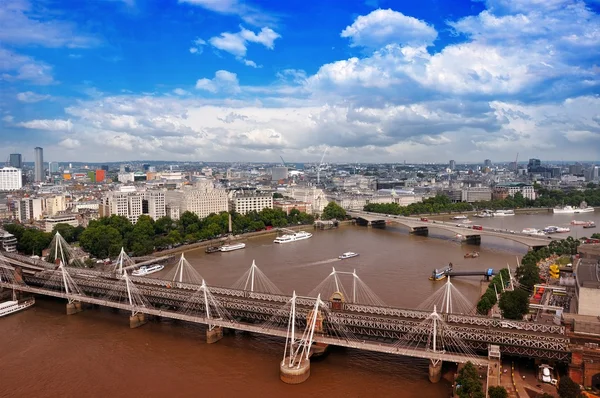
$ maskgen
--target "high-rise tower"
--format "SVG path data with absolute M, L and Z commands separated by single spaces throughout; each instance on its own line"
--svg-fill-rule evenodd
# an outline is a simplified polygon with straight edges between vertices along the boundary
M 10 154 L 10 158 L 9 163 L 10 166 L 15 168 L 22 169 L 22 158 L 21 154 L 15 154 Z
M 40 182 L 45 180 L 44 172 L 43 153 L 43 148 L 39 147 L 35 147 L 35 154 L 34 158 L 35 162 L 34 167 L 34 181 L 36 182 Z

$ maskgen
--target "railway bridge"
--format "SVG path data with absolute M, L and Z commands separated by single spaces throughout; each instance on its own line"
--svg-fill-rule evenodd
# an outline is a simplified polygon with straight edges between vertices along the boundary
M 361 302 L 357 298 L 355 278 L 351 295 L 345 295 L 337 285 L 334 293 L 323 297 L 288 295 L 255 290 L 255 275 L 261 275 L 254 263 L 248 272 L 247 282 L 243 288 L 208 286 L 203 280 L 199 283 L 182 280 L 183 268 L 176 268 L 175 277 L 170 280 L 130 276 L 124 266 L 109 272 L 90 269 L 51 264 L 37 260 L 29 265 L 26 258 L 0 258 L 0 287 L 17 291 L 21 294 L 32 294 L 67 299 L 67 314 L 75 314 L 83 310 L 85 304 L 105 306 L 131 312 L 130 327 L 137 327 L 144 324 L 150 315 L 207 325 L 207 341 L 211 343 L 221 339 L 225 328 L 286 338 L 284 357 L 280 365 L 281 379 L 289 383 L 303 382 L 309 376 L 310 358 L 316 344 L 341 346 L 356 349 L 430 359 L 430 381 L 439 381 L 442 361 L 461 363 L 469 361 L 482 366 L 498 359 L 482 356 L 494 346 L 499 353 L 568 362 L 570 358 L 569 341 L 563 326 L 516 321 L 507 321 L 463 313 L 453 313 L 450 308 L 408 309 Z
M 430 229 L 435 229 L 450 232 L 464 237 L 467 243 L 476 244 L 480 244 L 482 236 L 496 237 L 510 240 L 525 245 L 531 249 L 538 249 L 549 245 L 552 240 L 559 240 L 559 237 L 550 236 L 540 237 L 515 231 L 481 228 L 483 229 L 475 229 L 469 225 L 461 225 L 457 222 L 453 223 L 434 220 L 429 220 L 425 221 L 419 218 L 383 214 L 368 212 L 357 210 L 351 210 L 346 213 L 355 219 L 361 225 L 384 226 L 388 223 L 395 223 L 408 228 L 411 234 L 428 236 Z

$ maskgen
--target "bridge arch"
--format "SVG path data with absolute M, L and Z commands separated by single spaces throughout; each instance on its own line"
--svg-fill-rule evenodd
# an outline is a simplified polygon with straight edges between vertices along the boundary
M 598 373 L 592 376 L 592 383 L 591 383 L 593 388 L 598 389 L 600 390 L 600 373 Z

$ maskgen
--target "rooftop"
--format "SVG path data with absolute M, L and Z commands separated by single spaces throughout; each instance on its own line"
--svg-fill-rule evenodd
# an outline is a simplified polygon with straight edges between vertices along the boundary
M 580 286 L 588 288 L 600 288 L 600 265 L 597 260 L 587 259 L 581 259 L 577 269 L 577 278 Z

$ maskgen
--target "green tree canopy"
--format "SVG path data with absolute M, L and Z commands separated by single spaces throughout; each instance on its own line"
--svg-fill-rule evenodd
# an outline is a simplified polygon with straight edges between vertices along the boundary
M 507 291 L 502 294 L 500 298 L 499 306 L 502 312 L 503 317 L 508 319 L 521 320 L 525 314 L 527 314 L 529 310 L 529 297 L 527 292 L 521 289 L 516 289 L 513 291 Z
M 491 398 L 508 398 L 508 393 L 506 389 L 502 386 L 490 386 L 488 389 L 488 397 Z
M 333 201 L 328 203 L 328 204 L 324 209 L 321 217 L 325 220 L 335 219 L 339 220 L 343 220 L 347 218 L 346 212 L 343 208 Z
M 80 235 L 80 244 L 83 249 L 97 258 L 113 257 L 118 255 L 123 245 L 123 240 L 118 230 L 112 226 L 106 225 L 100 225 L 95 227 L 89 227 Z
M 558 393 L 560 398 L 582 398 L 584 397 L 578 384 L 573 381 L 568 375 L 564 375 L 560 380 L 558 384 Z

